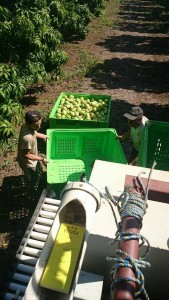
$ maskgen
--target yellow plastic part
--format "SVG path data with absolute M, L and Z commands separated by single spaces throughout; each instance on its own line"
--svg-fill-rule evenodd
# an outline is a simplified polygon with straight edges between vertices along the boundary
M 78 226 L 73 224 L 61 223 L 58 233 L 54 242 L 54 245 L 43 273 L 40 282 L 40 286 L 57 291 L 68 294 L 70 290 L 77 263 L 83 240 L 85 231 L 85 226 Z

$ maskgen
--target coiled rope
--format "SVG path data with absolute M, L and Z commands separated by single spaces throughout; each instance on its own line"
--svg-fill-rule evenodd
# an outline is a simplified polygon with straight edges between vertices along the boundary
M 135 181 L 135 186 L 139 187 L 142 192 L 142 195 L 138 193 L 130 192 L 126 192 L 122 193 L 120 197 L 116 200 L 111 194 L 108 187 L 104 187 L 109 198 L 114 205 L 117 206 L 118 210 L 121 220 L 117 226 L 116 238 L 112 240 L 111 243 L 112 244 L 116 242 L 131 240 L 141 240 L 141 244 L 138 244 L 140 248 L 146 241 L 147 245 L 147 249 L 144 255 L 140 258 L 136 260 L 131 258 L 128 254 L 121 250 L 117 249 L 116 252 L 116 256 L 111 256 L 107 257 L 107 261 L 113 261 L 114 265 L 111 271 L 111 277 L 112 281 L 111 288 L 114 289 L 119 283 L 124 282 L 130 281 L 136 283 L 135 298 L 140 294 L 142 294 L 146 300 L 150 299 L 149 298 L 146 291 L 144 287 L 144 277 L 142 273 L 138 268 L 145 268 L 146 266 L 150 267 L 149 263 L 143 260 L 147 255 L 150 249 L 150 245 L 148 241 L 144 236 L 139 233 L 133 232 L 121 232 L 123 219 L 127 217 L 134 217 L 139 223 L 141 228 L 143 218 L 146 212 L 148 206 L 147 202 L 149 185 L 152 172 L 157 162 L 154 162 L 150 171 L 147 183 L 147 186 L 145 190 L 140 177 L 143 172 L 139 173 Z M 126 267 L 131 268 L 134 273 L 135 278 L 129 277 L 124 277 L 115 279 L 115 275 L 119 268 Z
M 121 232 L 123 219 L 127 217 L 133 217 L 139 221 L 141 227 L 142 223 L 143 217 L 146 212 L 147 203 L 144 200 L 140 194 L 134 193 L 127 193 L 125 192 L 118 198 L 117 205 L 119 213 L 122 221 L 118 224 L 118 229 L 116 233 L 116 237 L 111 242 L 111 244 L 122 241 L 124 242 L 128 240 L 141 240 L 141 244 L 138 246 L 141 247 L 146 241 L 147 245 L 147 249 L 145 253 L 142 257 L 137 260 L 133 259 L 125 252 L 118 249 L 116 251 L 116 255 L 107 257 L 107 261 L 113 261 L 114 265 L 111 271 L 111 278 L 112 282 L 111 287 L 113 290 L 119 283 L 128 281 L 136 283 L 135 298 L 140 294 L 142 294 L 146 300 L 150 299 L 149 298 L 146 291 L 144 287 L 144 278 L 143 273 L 138 269 L 150 266 L 148 262 L 143 261 L 143 258 L 145 258 L 148 253 L 150 249 L 150 245 L 148 241 L 144 236 L 139 233 L 124 231 L 126 232 Z M 114 274 L 122 267 L 126 267 L 131 268 L 136 278 L 130 277 L 125 277 L 114 279 Z
M 145 253 L 141 258 L 144 259 L 147 255 L 149 253 L 150 247 L 149 241 L 145 238 L 142 234 L 133 232 L 127 232 L 129 231 L 122 232 L 118 230 L 116 233 L 116 238 L 111 241 L 110 244 L 111 245 L 117 242 L 124 241 L 122 242 L 129 240 L 127 241 L 132 240 L 133 240 L 133 239 L 138 241 L 141 240 L 141 244 L 140 242 L 139 247 L 143 246 L 146 242 L 147 245 Z
M 112 269 L 111 274 L 112 281 L 111 288 L 114 289 L 117 285 L 118 284 L 122 282 L 126 282 L 128 281 L 136 283 L 137 287 L 137 289 L 135 292 L 135 297 L 136 297 L 142 293 L 145 299 L 149 299 L 149 298 L 146 291 L 144 287 L 144 277 L 142 273 L 139 268 L 145 268 L 146 266 L 150 266 L 150 264 L 140 259 L 132 259 L 128 254 L 121 250 L 116 250 L 116 257 L 109 257 L 108 260 L 113 260 L 115 264 L 114 265 Z M 115 272 L 121 267 L 127 267 L 132 269 L 135 275 L 135 278 L 129 277 L 117 278 L 116 280 L 114 277 Z
M 128 193 L 124 192 L 118 199 L 117 203 L 118 209 L 121 218 L 121 222 L 124 218 L 132 216 L 137 219 L 141 225 L 145 213 L 146 213 L 147 204 L 143 199 L 141 195 L 137 193 Z

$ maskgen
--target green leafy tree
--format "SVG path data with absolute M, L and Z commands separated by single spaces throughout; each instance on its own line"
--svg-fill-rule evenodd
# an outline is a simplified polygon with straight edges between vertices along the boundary
M 67 60 L 67 56 L 65 52 L 61 50 L 61 43 L 66 39 L 75 36 L 79 38 L 85 38 L 88 32 L 88 25 L 92 17 L 100 13 L 105 6 L 105 0 L 22 0 L 14 0 L 12 1 L 4 0 L 0 8 L 0 42 L 1 46 L 0 59 L 0 110 L 1 114 L 0 121 L 0 137 L 6 138 L 13 134 L 16 127 L 20 120 L 22 113 L 20 102 L 28 87 L 37 82 L 43 82 L 48 79 L 52 79 L 61 74 L 62 66 Z

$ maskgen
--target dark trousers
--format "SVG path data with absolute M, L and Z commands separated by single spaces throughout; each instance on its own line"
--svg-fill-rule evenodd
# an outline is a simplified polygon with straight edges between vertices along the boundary
M 38 161 L 35 169 L 29 168 L 22 168 L 22 166 L 20 166 L 22 169 L 25 175 L 25 179 L 26 191 L 28 198 L 32 198 L 33 201 L 36 197 L 36 196 L 38 189 L 40 180 L 43 172 L 42 171 L 42 166 L 40 162 Z
M 136 158 L 138 156 L 138 152 L 133 146 L 132 148 L 131 153 L 129 157 L 129 163 L 131 163 L 135 157 Z

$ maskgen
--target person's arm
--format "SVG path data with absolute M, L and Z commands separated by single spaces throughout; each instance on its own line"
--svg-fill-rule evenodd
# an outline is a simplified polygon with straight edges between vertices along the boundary
M 45 142 L 48 138 L 47 135 L 37 132 L 35 133 L 37 138 L 40 138 L 44 140 Z
M 23 150 L 22 151 L 23 157 L 26 159 L 32 160 L 41 161 L 45 163 L 48 163 L 48 160 L 42 156 L 38 155 L 35 155 L 29 152 L 31 151 L 27 149 Z
M 130 131 L 128 131 L 122 135 L 117 135 L 117 137 L 119 140 L 123 142 L 124 141 L 128 140 L 130 136 Z
M 135 166 L 138 160 L 138 156 L 137 156 L 130 162 L 130 166 L 131 165 Z

